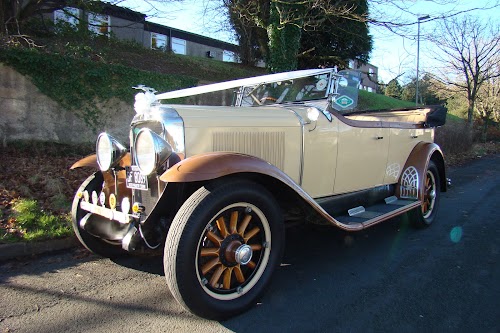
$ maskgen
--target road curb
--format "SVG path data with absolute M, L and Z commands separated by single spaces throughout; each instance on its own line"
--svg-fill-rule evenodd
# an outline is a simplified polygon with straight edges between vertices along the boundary
M 77 237 L 67 237 L 69 238 L 51 240 L 47 241 L 27 243 L 0 244 L 0 262 L 13 259 L 48 253 L 56 251 L 63 250 L 75 247 L 78 243 Z

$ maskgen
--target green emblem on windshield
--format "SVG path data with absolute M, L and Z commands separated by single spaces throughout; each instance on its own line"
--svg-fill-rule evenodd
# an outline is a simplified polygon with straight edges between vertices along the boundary
M 346 108 L 352 105 L 353 105 L 354 102 L 353 99 L 345 95 L 343 95 L 336 99 L 335 102 L 336 104 L 343 108 Z

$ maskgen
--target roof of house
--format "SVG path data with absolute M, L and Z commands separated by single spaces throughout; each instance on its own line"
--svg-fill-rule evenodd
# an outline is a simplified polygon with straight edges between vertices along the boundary
M 222 41 L 208 37 L 193 33 L 174 28 L 159 24 L 145 21 L 144 28 L 147 32 L 148 31 L 174 37 L 183 39 L 197 43 L 213 47 L 224 49 L 230 51 L 236 52 L 239 47 L 238 45 Z

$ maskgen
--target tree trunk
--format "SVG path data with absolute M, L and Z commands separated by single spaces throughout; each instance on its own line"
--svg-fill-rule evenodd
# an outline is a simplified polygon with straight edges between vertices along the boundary
M 292 24 L 280 25 L 280 16 L 275 4 L 273 4 L 270 11 L 269 26 L 267 27 L 267 31 L 269 39 L 269 53 L 267 61 L 267 65 L 270 71 L 275 73 L 280 72 L 289 71 L 297 69 L 298 61 L 297 56 L 300 45 L 300 39 L 302 30 L 299 26 Z
M 10 13 L 10 9 L 11 5 L 9 0 L 0 0 L 0 37 L 3 37 L 8 35 L 7 24 L 7 20 L 11 17 Z
M 484 120 L 483 125 L 483 127 L 481 139 L 482 142 L 486 142 L 487 140 L 488 120 L 489 121 L 488 117 L 486 117 L 482 120 Z
M 468 112 L 467 110 L 468 117 L 467 124 L 470 129 L 472 129 L 473 125 L 474 106 L 474 99 L 470 98 L 469 100 L 468 98 Z

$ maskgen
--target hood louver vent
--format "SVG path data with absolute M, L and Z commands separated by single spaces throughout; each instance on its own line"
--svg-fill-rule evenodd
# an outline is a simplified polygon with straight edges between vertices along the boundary
M 213 134 L 213 151 L 228 151 L 246 154 L 258 157 L 272 164 L 283 171 L 284 166 L 285 152 L 285 132 L 217 132 Z

